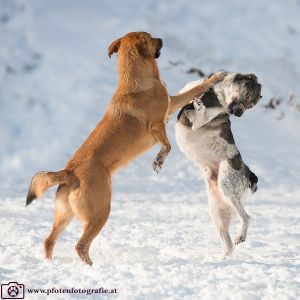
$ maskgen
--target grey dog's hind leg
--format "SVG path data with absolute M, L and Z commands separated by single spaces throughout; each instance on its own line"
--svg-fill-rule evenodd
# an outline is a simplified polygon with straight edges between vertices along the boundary
M 220 165 L 219 171 L 218 184 L 227 201 L 238 215 L 241 222 L 241 227 L 239 233 L 234 240 L 235 244 L 237 244 L 245 241 L 247 236 L 247 232 L 250 221 L 250 216 L 246 212 L 243 206 L 242 200 L 245 195 L 247 191 L 248 185 L 248 178 L 244 176 L 244 170 L 242 169 L 238 170 L 234 169 L 229 165 L 227 161 L 223 161 Z
M 218 188 L 217 182 L 217 178 L 213 174 L 209 167 L 205 167 L 203 170 L 206 178 L 207 189 L 209 205 L 209 209 L 210 215 L 215 227 L 215 229 L 220 238 L 222 247 L 222 260 L 231 255 L 233 248 L 233 244 L 229 232 L 230 221 L 233 213 L 232 208 L 228 204 L 223 201 L 222 196 Z
M 241 227 L 239 233 L 234 239 L 234 243 L 237 244 L 238 244 L 245 241 L 247 236 L 248 227 L 250 222 L 250 217 L 246 212 L 244 208 L 241 204 L 241 199 L 234 198 L 232 199 L 229 198 L 230 203 L 231 205 L 238 215 L 240 219 L 241 223 Z
M 213 220 L 216 231 L 220 238 L 223 252 L 222 255 L 222 259 L 224 259 L 229 256 L 231 255 L 233 248 L 233 244 L 229 233 L 229 229 L 231 216 L 231 209 L 230 207 L 224 208 L 218 207 L 218 202 L 220 202 L 220 199 L 216 199 L 212 196 L 208 196 L 210 197 L 209 202 L 209 210 L 212 220 Z

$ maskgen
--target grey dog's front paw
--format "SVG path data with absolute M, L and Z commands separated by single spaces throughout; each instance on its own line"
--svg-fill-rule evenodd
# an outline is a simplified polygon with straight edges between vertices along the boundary
M 165 158 L 163 154 L 163 153 L 160 152 L 157 156 L 152 164 L 153 169 L 156 174 L 158 174 L 161 169 L 165 159 L 163 158 Z

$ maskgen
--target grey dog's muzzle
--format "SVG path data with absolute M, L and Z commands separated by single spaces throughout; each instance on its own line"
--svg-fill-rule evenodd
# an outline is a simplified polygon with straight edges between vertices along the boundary
M 232 102 L 228 105 L 227 110 L 229 114 L 234 115 L 238 117 L 241 117 L 244 112 L 245 108 L 244 110 L 243 105 L 235 101 Z

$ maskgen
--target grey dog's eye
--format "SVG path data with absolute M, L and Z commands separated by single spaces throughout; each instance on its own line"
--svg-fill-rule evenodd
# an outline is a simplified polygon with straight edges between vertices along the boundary
M 249 92 L 247 93 L 246 94 L 246 98 L 249 99 L 250 99 L 250 95 L 251 96 Z

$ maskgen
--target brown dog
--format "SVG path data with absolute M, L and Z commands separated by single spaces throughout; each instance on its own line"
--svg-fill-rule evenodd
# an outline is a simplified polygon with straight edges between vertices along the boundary
M 146 151 L 156 143 L 160 143 L 162 147 L 153 164 L 154 171 L 158 171 L 171 148 L 165 129 L 165 123 L 167 116 L 190 101 L 196 96 L 204 92 L 218 80 L 222 79 L 223 75 L 214 76 L 203 83 L 184 93 L 176 96 L 170 97 L 166 88 L 160 78 L 158 69 L 155 59 L 159 57 L 162 46 L 162 39 L 153 38 L 147 32 L 132 32 L 113 42 L 109 47 L 108 51 L 109 57 L 116 51 L 118 55 L 118 61 L 119 81 L 117 89 L 103 118 L 68 162 L 64 170 L 56 172 L 40 172 L 33 177 L 27 198 L 26 205 L 30 204 L 35 198 L 41 197 L 49 187 L 59 184 L 56 195 L 56 200 L 54 222 L 52 230 L 45 242 L 45 257 L 51 259 L 54 246 L 60 233 L 65 229 L 74 215 L 82 222 L 84 230 L 82 235 L 75 248 L 81 259 L 88 264 L 93 265 L 89 255 L 89 250 L 91 243 L 107 221 L 110 212 L 111 192 L 111 176 L 115 171 Z

